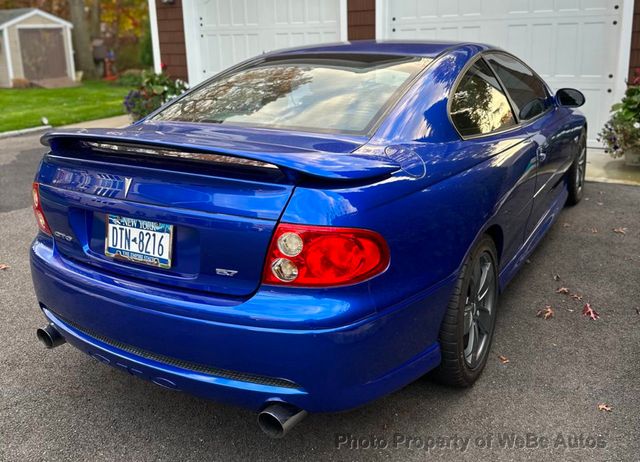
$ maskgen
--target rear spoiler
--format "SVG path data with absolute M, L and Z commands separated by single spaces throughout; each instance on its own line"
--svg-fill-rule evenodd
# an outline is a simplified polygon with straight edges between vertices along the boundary
M 289 170 L 313 177 L 330 180 L 344 180 L 357 181 L 387 176 L 400 169 L 399 165 L 387 157 L 373 154 L 339 153 L 302 149 L 244 140 L 238 137 L 218 137 L 213 134 L 209 137 L 191 136 L 187 133 L 172 133 L 169 137 L 155 131 L 124 129 L 120 130 L 103 129 L 50 131 L 41 137 L 41 143 L 56 152 L 61 143 L 70 142 L 86 143 L 92 149 L 111 149 L 113 154 L 118 153 L 124 155 L 144 151 L 149 155 L 154 154 L 188 158 L 197 156 L 200 161 L 207 161 L 206 155 L 210 155 L 213 162 L 221 162 L 225 158 L 242 159 L 274 166 L 284 171 Z

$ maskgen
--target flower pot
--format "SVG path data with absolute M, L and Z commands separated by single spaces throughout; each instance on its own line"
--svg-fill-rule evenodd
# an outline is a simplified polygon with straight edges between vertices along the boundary
M 624 157 L 625 159 L 625 163 L 627 166 L 631 166 L 640 167 L 640 148 L 633 148 L 625 151 Z

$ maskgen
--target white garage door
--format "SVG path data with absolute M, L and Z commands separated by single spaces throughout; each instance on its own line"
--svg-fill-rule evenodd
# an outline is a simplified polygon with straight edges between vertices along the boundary
M 190 85 L 195 84 L 234 64 L 267 51 L 309 44 L 335 42 L 346 39 L 346 0 L 184 0 L 185 30 Z
M 383 14 L 379 16 L 382 23 L 378 25 L 385 39 L 426 39 L 476 41 L 496 45 L 520 57 L 537 71 L 553 88 L 574 87 L 584 92 L 588 101 L 583 109 L 588 119 L 590 144 L 594 146 L 596 134 L 606 120 L 611 106 L 624 90 L 625 75 L 619 75 L 619 48 L 622 23 L 622 1 L 606 0 L 384 0 Z

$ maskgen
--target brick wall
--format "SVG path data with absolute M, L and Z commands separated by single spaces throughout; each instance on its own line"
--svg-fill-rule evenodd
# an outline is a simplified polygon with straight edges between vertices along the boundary
M 170 76 L 187 80 L 188 78 L 185 43 L 183 18 L 182 9 L 182 0 L 177 0 L 172 4 L 164 4 L 159 0 L 156 3 L 161 60 L 166 67 L 165 72 Z
M 347 0 L 348 20 L 348 40 L 354 40 L 375 39 L 375 0 Z

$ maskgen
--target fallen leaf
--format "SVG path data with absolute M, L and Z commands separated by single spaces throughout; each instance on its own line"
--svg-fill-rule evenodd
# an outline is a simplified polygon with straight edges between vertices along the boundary
M 626 235 L 627 228 L 623 227 L 619 227 L 617 228 L 613 228 L 613 232 L 623 235 Z
M 5 264 L 0 264 L 0 270 L 6 270 L 10 268 L 10 266 Z
M 563 227 L 566 228 L 571 227 L 571 224 L 569 223 L 563 223 Z
M 569 294 L 569 289 L 566 287 L 561 287 L 556 290 L 556 293 L 563 294 Z
M 602 206 L 603 204 L 603 202 L 596 202 L 597 205 Z
M 536 317 L 541 317 L 546 320 L 550 319 L 554 316 L 554 312 L 553 308 L 549 305 L 546 305 L 545 308 L 538 310 Z
M 597 228 L 591 228 L 591 233 L 598 233 L 598 232 Z
M 510 362 L 510 361 L 507 357 L 503 355 L 499 355 L 498 358 L 502 364 L 506 364 Z
M 553 277 L 554 280 L 556 281 L 560 281 L 561 279 L 559 275 L 557 274 L 556 273 Z
M 589 303 L 586 303 L 583 308 L 582 314 L 585 316 L 589 317 L 590 319 L 595 320 L 599 319 L 599 314 L 591 307 Z
M 571 294 L 571 297 L 576 300 L 581 301 L 583 300 L 583 297 L 581 295 L 577 294 L 573 293 L 575 294 Z
M 612 407 L 609 405 L 605 403 L 602 403 L 598 404 L 598 410 L 608 412 L 612 412 Z

